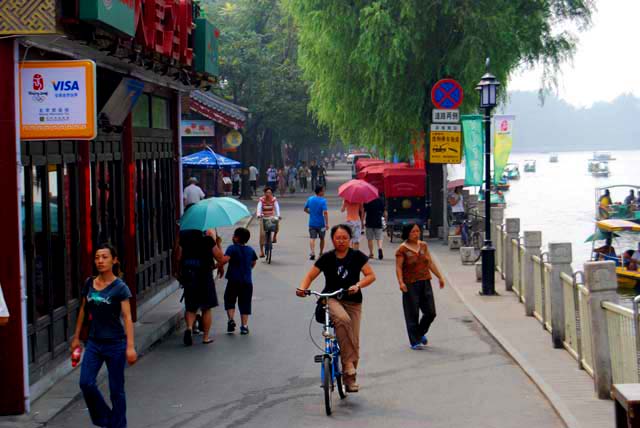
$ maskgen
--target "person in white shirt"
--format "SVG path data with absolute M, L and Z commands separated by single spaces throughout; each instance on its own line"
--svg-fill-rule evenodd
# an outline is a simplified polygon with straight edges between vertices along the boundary
M 188 181 L 188 186 L 184 189 L 183 196 L 185 211 L 193 205 L 201 200 L 205 198 L 205 194 L 201 188 L 197 185 L 198 181 L 195 177 L 191 177 Z
M 255 167 L 253 163 L 251 163 L 249 169 L 249 180 L 253 195 L 257 195 L 257 177 L 259 173 L 259 170 Z
M 451 207 L 451 211 L 455 222 L 460 223 L 464 220 L 464 216 L 465 214 L 463 197 L 462 192 L 462 188 L 463 187 L 459 186 L 455 188 L 454 192 L 449 194 L 448 201 Z

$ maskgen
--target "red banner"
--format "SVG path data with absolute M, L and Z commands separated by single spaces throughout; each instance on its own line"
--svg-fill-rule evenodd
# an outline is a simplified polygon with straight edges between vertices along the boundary
M 425 151 L 425 135 L 424 131 L 419 133 L 421 134 L 415 133 L 414 137 L 411 141 L 413 148 L 414 164 L 416 168 L 424 169 L 425 167 L 426 152 Z

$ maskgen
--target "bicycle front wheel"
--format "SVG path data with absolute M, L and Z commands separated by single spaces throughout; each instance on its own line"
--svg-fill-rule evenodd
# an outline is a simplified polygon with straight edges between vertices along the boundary
M 325 404 L 325 409 L 327 416 L 331 415 L 332 411 L 332 373 L 331 360 L 329 357 L 325 357 L 323 361 L 323 385 Z

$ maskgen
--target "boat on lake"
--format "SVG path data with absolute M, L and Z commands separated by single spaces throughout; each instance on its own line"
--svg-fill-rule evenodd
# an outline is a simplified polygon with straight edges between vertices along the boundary
M 633 222 L 640 223 L 640 201 L 637 199 L 640 193 L 640 185 L 622 184 L 618 185 L 614 185 L 595 188 L 595 220 L 615 219 L 628 220 Z M 634 199 L 631 198 L 631 191 L 634 191 Z
M 510 185 L 508 181 L 504 175 L 503 177 L 495 186 L 497 190 L 503 191 L 507 191 L 510 189 Z
M 524 172 L 531 172 L 535 173 L 536 171 L 536 160 L 525 160 L 524 168 Z
M 618 286 L 624 288 L 633 288 L 640 284 L 640 273 L 639 269 L 640 261 L 640 247 L 637 246 L 640 241 L 640 224 L 625 220 L 617 219 L 608 219 L 596 221 L 596 228 L 594 234 L 590 236 L 587 240 L 592 242 L 592 252 L 591 259 L 594 261 L 612 261 L 616 263 L 616 273 Z M 596 248 L 596 242 L 605 240 L 605 244 Z M 614 249 L 618 246 L 618 250 Z
M 602 161 L 598 161 L 592 166 L 591 170 L 591 174 L 595 177 L 608 177 L 610 173 L 608 162 Z
M 514 163 L 509 163 L 505 166 L 504 173 L 504 177 L 508 180 L 519 180 L 520 176 L 519 165 Z
M 603 151 L 595 151 L 593 154 L 593 160 L 596 161 L 611 161 L 616 159 L 612 157 L 611 152 Z
M 549 158 L 549 162 L 552 163 L 557 163 L 558 161 L 558 157 L 557 153 L 551 153 Z

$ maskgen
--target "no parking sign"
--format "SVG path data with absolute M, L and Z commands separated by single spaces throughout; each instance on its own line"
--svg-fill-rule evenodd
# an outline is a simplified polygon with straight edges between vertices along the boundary
M 453 79 L 440 79 L 432 88 L 431 95 L 432 102 L 435 108 L 440 109 L 457 109 L 461 104 L 463 100 L 463 90 L 460 84 Z

